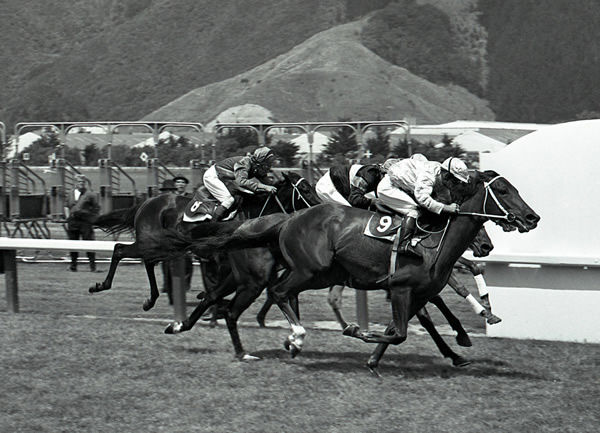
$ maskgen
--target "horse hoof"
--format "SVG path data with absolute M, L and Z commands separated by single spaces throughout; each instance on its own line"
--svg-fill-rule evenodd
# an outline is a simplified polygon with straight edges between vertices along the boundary
M 89 293 L 95 293 L 104 290 L 103 287 L 103 283 L 97 283 L 93 286 L 89 287 Z
M 244 354 L 240 359 L 241 361 L 248 362 L 254 361 L 261 360 L 261 358 L 248 354 Z
M 466 333 L 461 333 L 457 334 L 456 339 L 458 345 L 464 347 L 471 347 L 472 343 L 469 337 Z
M 496 324 L 502 321 L 502 319 L 495 315 L 490 313 L 491 314 L 490 317 L 487 318 L 487 323 L 491 325 Z
M 286 351 L 289 351 L 290 350 L 290 346 L 291 344 L 289 340 L 289 339 L 286 339 L 283 344 Z
M 376 378 L 381 379 L 382 377 L 377 368 L 375 367 L 368 367 L 371 374 L 376 377 Z
M 343 335 L 348 336 L 356 337 L 360 330 L 360 327 L 356 324 L 349 324 L 343 331 Z
M 294 343 L 290 343 L 290 350 L 289 348 L 291 358 L 293 359 L 294 358 L 300 353 L 302 349 Z
M 167 334 L 176 334 L 182 332 L 183 325 L 182 322 L 172 322 L 165 328 L 164 333 Z
M 148 311 L 153 308 L 155 302 L 148 299 L 143 304 L 143 309 L 144 311 Z
M 456 367 L 463 367 L 467 366 L 471 364 L 471 361 L 468 360 L 460 356 L 457 356 L 457 357 L 453 359 L 453 365 Z

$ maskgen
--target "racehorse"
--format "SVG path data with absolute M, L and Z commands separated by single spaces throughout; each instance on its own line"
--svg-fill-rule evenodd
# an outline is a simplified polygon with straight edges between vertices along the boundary
M 114 248 L 109 271 L 104 281 L 89 288 L 90 294 L 110 289 L 119 262 L 124 258 L 141 258 L 144 263 L 150 285 L 150 297 L 145 300 L 143 306 L 144 311 L 151 310 L 159 296 L 154 270 L 155 265 L 159 262 L 181 256 L 184 252 L 172 246 L 165 234 L 171 230 L 188 231 L 201 224 L 205 224 L 207 232 L 217 234 L 227 225 L 203 222 L 193 223 L 182 223 L 183 213 L 191 199 L 173 194 L 162 194 L 127 209 L 117 210 L 100 216 L 95 222 L 95 226 L 111 233 L 118 233 L 128 230 L 134 230 L 135 242 L 131 244 L 117 243 Z M 311 185 L 296 173 L 282 173 L 283 179 L 274 185 L 279 189 L 273 198 L 266 194 L 242 194 L 240 206 L 242 210 L 258 208 L 269 214 L 273 208 L 285 212 L 292 212 L 296 209 L 320 202 Z
M 475 263 L 461 256 L 455 265 L 455 269 L 449 278 L 448 285 L 453 288 L 455 292 L 472 303 L 473 308 L 477 309 L 475 312 L 486 319 L 488 324 L 494 324 L 498 323 L 502 320 L 493 314 L 487 300 L 482 300 L 486 306 L 481 305 L 473 298 L 468 298 L 470 294 L 468 290 L 459 280 L 456 274 L 458 269 L 466 269 L 475 277 L 482 274 L 481 268 Z M 464 346 L 471 346 L 470 341 L 466 332 L 459 321 L 439 298 L 435 298 L 429 302 L 433 302 L 440 310 L 451 326 L 457 333 L 456 339 L 459 345 Z M 489 255 L 494 246 L 484 227 L 481 228 L 470 247 L 475 257 L 483 257 Z M 328 296 L 328 302 L 332 309 L 338 322 L 342 326 L 342 330 L 346 329 L 348 325 L 341 313 L 342 296 L 343 286 L 334 286 L 330 288 Z M 267 314 L 274 302 L 268 295 L 266 300 L 257 314 L 256 318 L 260 327 L 265 327 L 265 319 Z
M 271 215 L 247 221 L 230 235 L 218 235 L 201 239 L 193 243 L 196 248 L 223 249 L 227 250 L 275 244 L 288 267 L 283 278 L 271 288 L 271 295 L 290 324 L 292 333 L 285 342 L 293 357 L 302 350 L 306 331 L 287 302 L 289 298 L 309 289 L 321 289 L 337 283 L 364 290 L 385 289 L 391 291 L 392 323 L 386 332 L 365 332 L 358 329 L 351 336 L 372 343 L 400 344 L 407 339 L 408 320 L 413 316 L 446 285 L 454 264 L 473 240 L 485 221 L 492 220 L 506 231 L 526 232 L 535 228 L 540 218 L 519 195 L 515 187 L 505 178 L 492 171 L 475 172 L 468 184 L 455 187 L 451 192 L 453 201 L 460 204 L 460 214 L 448 218 L 444 230 L 431 236 L 433 244 L 426 246 L 422 244 L 415 246 L 420 256 L 399 254 L 394 263 L 390 263 L 391 247 L 361 234 L 372 213 L 361 209 L 324 204 L 301 211 L 292 216 Z

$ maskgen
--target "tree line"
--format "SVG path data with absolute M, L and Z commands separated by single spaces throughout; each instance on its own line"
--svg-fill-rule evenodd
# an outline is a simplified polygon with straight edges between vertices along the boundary
M 328 141 L 323 150 L 317 157 L 317 164 L 323 166 L 356 162 L 367 163 L 381 163 L 388 158 L 405 158 L 414 153 L 421 153 L 431 160 L 441 161 L 450 156 L 466 157 L 463 149 L 446 136 L 438 143 L 404 139 L 392 145 L 388 128 L 376 125 L 362 147 L 351 127 L 343 126 L 332 131 Z M 214 140 L 205 144 L 203 151 L 186 136 L 170 136 L 159 139 L 156 147 L 148 145 L 141 147 L 113 144 L 110 149 L 111 160 L 122 166 L 129 167 L 145 167 L 147 158 L 157 157 L 164 165 L 186 167 L 191 159 L 203 159 L 207 162 L 250 153 L 260 144 L 256 131 L 244 128 L 231 128 L 222 133 L 218 134 Z M 60 157 L 64 158 L 73 165 L 90 166 L 98 166 L 98 160 L 108 156 L 108 146 L 91 143 L 81 149 L 62 145 L 57 134 L 52 131 L 45 131 L 41 137 L 19 152 L 19 158 L 26 161 L 29 165 L 40 166 L 48 165 L 51 160 Z M 283 167 L 296 167 L 302 162 L 299 146 L 288 140 L 282 139 L 273 140 L 271 136 L 267 136 L 265 144 L 272 149 L 276 157 L 276 165 Z

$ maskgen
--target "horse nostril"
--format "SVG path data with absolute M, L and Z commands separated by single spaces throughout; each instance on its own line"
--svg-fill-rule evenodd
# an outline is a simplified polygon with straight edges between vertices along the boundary
M 526 221 L 533 224 L 539 222 L 540 218 L 540 216 L 536 214 L 530 214 L 526 215 Z

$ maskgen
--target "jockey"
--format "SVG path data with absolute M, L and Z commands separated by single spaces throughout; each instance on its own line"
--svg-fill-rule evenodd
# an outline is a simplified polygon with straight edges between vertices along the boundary
M 268 173 L 272 165 L 275 156 L 269 148 L 263 146 L 256 149 L 251 155 L 243 156 L 236 156 L 225 159 L 213 165 L 205 172 L 203 177 L 204 185 L 212 195 L 220 203 L 215 209 L 212 216 L 214 221 L 220 220 L 229 210 L 233 205 L 235 201 L 232 193 L 222 180 L 230 180 L 238 187 L 253 192 L 262 192 L 275 193 L 277 188 L 262 182 Z
M 378 184 L 384 176 L 378 164 L 373 164 L 364 165 L 355 164 L 350 166 L 344 165 L 336 165 L 332 167 L 320 178 L 315 187 L 316 193 L 323 202 L 334 202 L 347 206 L 368 209 L 374 204 L 374 200 L 364 196 L 370 192 L 375 192 Z
M 379 184 L 377 191 L 377 195 L 382 202 L 397 212 L 406 216 L 400 237 L 400 246 L 406 240 L 411 238 L 416 228 L 416 220 L 421 214 L 420 208 L 424 208 L 431 212 L 438 214 L 443 212 L 454 214 L 460 212 L 458 203 L 445 204 L 432 198 L 434 187 L 438 184 L 452 187 L 456 182 L 468 183 L 469 174 L 466 164 L 458 158 L 450 157 L 442 163 L 427 160 L 426 156 L 419 154 L 414 154 L 411 158 L 403 159 L 389 166 L 387 173 Z

